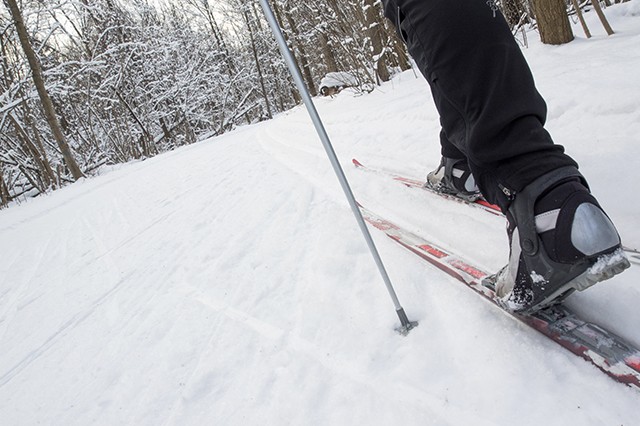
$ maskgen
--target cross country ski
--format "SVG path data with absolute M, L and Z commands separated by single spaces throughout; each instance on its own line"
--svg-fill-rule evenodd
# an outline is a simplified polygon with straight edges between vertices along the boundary
M 417 179 L 401 175 L 384 169 L 376 168 L 365 165 L 355 158 L 351 161 L 357 169 L 385 176 L 410 188 L 418 188 L 424 190 L 448 200 L 468 205 L 494 215 L 503 216 L 499 207 L 486 201 L 482 198 L 472 201 L 467 200 L 453 195 L 437 191 L 425 185 L 425 182 Z M 640 250 L 629 247 L 623 245 L 622 248 L 628 256 L 631 263 L 640 266 Z
M 640 390 L 640 350 L 617 335 L 594 323 L 581 319 L 580 316 L 564 305 L 555 305 L 541 310 L 529 315 L 520 315 L 511 313 L 503 309 L 497 301 L 492 289 L 482 285 L 482 280 L 490 275 L 457 254 L 438 246 L 376 214 L 360 204 L 363 216 L 368 223 L 384 233 L 394 241 L 447 274 L 461 282 L 512 317 L 536 330 L 576 355 L 586 360 L 616 381 Z

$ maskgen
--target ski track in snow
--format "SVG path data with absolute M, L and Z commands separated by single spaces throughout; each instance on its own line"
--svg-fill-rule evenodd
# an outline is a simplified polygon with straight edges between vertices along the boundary
M 138 163 L 129 164 L 0 213 L 0 424 L 112 425 L 297 424 L 567 425 L 636 424 L 640 394 L 611 381 L 596 369 L 513 320 L 374 230 L 373 235 L 408 315 L 421 323 L 406 339 L 393 333 L 397 318 L 306 111 L 298 107 L 272 120 Z M 371 209 L 490 270 L 500 268 L 508 255 L 503 220 L 352 168 L 350 158 L 420 179 L 439 163 L 438 119 L 425 82 L 408 72 L 368 96 L 355 97 L 348 93 L 316 102 L 356 196 Z M 548 126 L 553 136 L 577 158 L 594 191 L 620 229 L 627 245 L 640 247 L 637 197 L 632 197 L 640 168 L 639 0 L 605 9 L 617 33 L 610 39 L 598 34 L 596 16 L 586 15 L 595 38 L 561 47 L 543 46 L 533 40 L 527 51 L 539 86 L 550 106 Z M 628 272 L 568 300 L 576 310 L 640 345 L 638 266 Z
M 45 341 L 42 345 L 30 353 L 26 357 L 0 377 L 0 387 L 4 386 L 14 377 L 35 360 L 41 356 L 52 346 L 65 335 L 67 330 L 75 327 L 81 323 L 94 312 L 97 307 L 101 305 L 104 301 L 120 288 L 124 281 L 124 279 L 94 302 L 85 310 L 76 314 L 64 324 Z

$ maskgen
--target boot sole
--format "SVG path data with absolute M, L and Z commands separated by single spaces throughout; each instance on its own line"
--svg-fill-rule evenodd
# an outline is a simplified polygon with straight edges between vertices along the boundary
M 537 304 L 524 310 L 517 312 L 523 314 L 529 314 L 547 307 L 558 304 L 565 300 L 574 290 L 583 291 L 599 282 L 609 279 L 622 272 L 626 269 L 630 267 L 630 262 L 622 249 L 620 248 L 611 253 L 599 256 L 594 264 L 581 274 L 561 286 L 553 293 Z
M 429 190 L 434 191 L 439 193 L 453 196 L 461 199 L 468 202 L 473 203 L 482 198 L 482 194 L 478 193 L 479 194 L 466 194 L 446 189 L 443 185 L 439 184 L 433 184 L 428 181 L 424 183 L 423 187 Z

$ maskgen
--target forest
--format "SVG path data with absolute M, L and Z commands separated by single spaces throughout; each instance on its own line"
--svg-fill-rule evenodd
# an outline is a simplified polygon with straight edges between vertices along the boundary
M 104 166 L 140 160 L 232 130 L 238 126 L 269 119 L 301 102 L 256 0 L 37 0 L 4 0 L 0 10 L 0 208 L 45 193 L 98 172 Z M 344 84 L 352 87 L 355 93 L 368 93 L 381 83 L 412 66 L 406 49 L 390 22 L 383 18 L 380 0 L 319 0 L 311 2 L 274 0 L 270 2 L 312 96 L 319 95 L 319 84 L 327 74 L 346 76 Z M 607 23 L 601 10 L 615 0 L 594 1 L 562 0 L 490 0 L 487 5 L 502 10 L 518 41 L 525 47 L 528 34 L 535 30 L 545 43 L 558 44 L 573 40 L 568 20 L 581 18 L 583 11 L 595 9 Z

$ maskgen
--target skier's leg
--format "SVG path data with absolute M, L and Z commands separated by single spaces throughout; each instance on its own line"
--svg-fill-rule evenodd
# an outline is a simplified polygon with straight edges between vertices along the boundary
M 455 159 L 459 159 L 466 158 L 465 154 L 461 151 L 450 141 L 446 135 L 446 133 L 443 128 L 440 133 L 440 137 L 441 153 L 443 157 Z
M 484 0 L 386 0 L 385 7 L 386 15 L 398 25 L 412 55 L 432 88 L 432 93 L 441 117 L 443 129 L 449 141 L 465 154 L 482 192 L 488 200 L 506 208 L 511 200 L 503 192 L 503 188 L 517 192 L 536 178 L 547 172 L 566 165 L 576 166 L 575 162 L 564 154 L 561 146 L 555 145 L 543 127 L 546 116 L 546 104 L 536 89 L 529 68 L 502 15 L 493 11 Z
M 439 166 L 428 174 L 425 186 L 436 191 L 454 195 L 469 201 L 474 201 L 481 197 L 480 192 L 465 155 L 453 144 L 449 141 L 443 129 L 440 134 L 440 138 L 442 158 Z
M 497 293 L 512 310 L 526 312 L 547 305 L 576 289 L 582 290 L 627 268 L 630 264 L 620 249 L 620 239 L 612 223 L 589 192 L 586 182 L 577 169 L 577 164 L 565 154 L 561 146 L 554 144 L 543 126 L 546 118 L 546 104 L 536 89 L 529 69 L 502 16 L 486 0 L 383 0 L 386 15 L 396 24 L 410 51 L 430 85 L 446 138 L 466 156 L 482 192 L 489 201 L 499 204 L 508 217 L 511 249 L 509 262 L 497 277 Z

